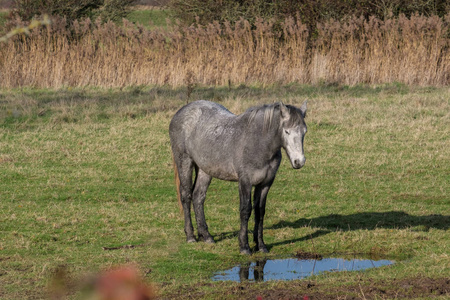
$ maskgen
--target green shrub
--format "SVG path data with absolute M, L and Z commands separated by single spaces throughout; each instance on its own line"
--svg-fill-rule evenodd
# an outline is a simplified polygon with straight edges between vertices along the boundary
M 46 14 L 52 16 L 64 17 L 70 25 L 75 20 L 79 20 L 85 18 L 95 18 L 100 17 L 104 20 L 119 20 L 127 15 L 129 7 L 135 0 L 15 0 L 13 9 L 10 15 L 10 20 L 20 19 L 23 21 L 28 21 L 37 15 L 41 15 Z
M 242 18 L 249 21 L 254 21 L 258 16 L 266 19 L 274 17 L 277 13 L 277 1 L 253 0 L 244 1 L 228 0 L 186 0 L 173 0 L 168 4 L 175 18 L 179 19 L 185 24 L 189 25 L 195 22 L 199 22 L 201 24 L 208 24 L 214 21 L 224 22 L 227 21 L 234 23 Z
M 371 16 L 383 19 L 387 16 L 392 15 L 396 16 L 403 14 L 408 17 L 416 13 L 427 16 L 436 15 L 442 17 L 450 11 L 450 4 L 448 0 L 436 0 L 432 1 L 426 0 L 277 0 L 273 1 L 265 0 L 172 0 L 170 5 L 175 17 L 179 19 L 186 24 L 191 24 L 197 20 L 200 24 L 206 24 L 216 21 L 222 22 L 227 21 L 233 23 L 243 18 L 251 22 L 256 20 L 257 18 L 283 20 L 287 17 L 294 17 L 299 16 L 303 23 L 307 24 L 309 28 L 313 28 L 317 23 L 331 19 L 331 18 L 339 20 L 346 18 L 353 15 L 359 16 L 363 16 L 367 19 Z

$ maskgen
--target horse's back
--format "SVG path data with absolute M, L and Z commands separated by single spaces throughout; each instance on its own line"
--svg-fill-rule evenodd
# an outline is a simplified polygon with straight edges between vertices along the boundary
M 173 152 L 186 153 L 203 170 L 211 176 L 227 180 L 237 180 L 237 175 L 233 165 L 235 156 L 238 147 L 240 136 L 236 116 L 229 111 L 223 106 L 219 104 L 203 100 L 199 100 L 191 103 L 183 107 L 176 113 L 171 122 L 169 129 Z
M 231 118 L 235 116 L 222 105 L 212 102 L 204 100 L 198 100 L 190 103 L 181 108 L 174 116 L 169 126 L 170 135 L 173 136 L 181 134 L 185 136 L 190 136 L 195 129 L 202 126 L 204 130 L 211 126 L 214 126 L 224 120 Z

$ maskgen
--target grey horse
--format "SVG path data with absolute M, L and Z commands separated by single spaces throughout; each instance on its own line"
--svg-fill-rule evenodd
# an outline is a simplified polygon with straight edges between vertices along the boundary
M 203 100 L 199 100 L 185 105 L 176 113 L 170 123 L 169 130 L 179 202 L 183 208 L 185 224 L 184 228 L 188 242 L 196 242 L 191 217 L 191 203 L 192 201 L 196 219 L 199 239 L 209 243 L 214 243 L 214 239 L 209 232 L 204 213 L 204 203 L 208 187 L 213 177 L 229 181 L 237 181 L 239 185 L 240 207 L 240 219 L 239 244 L 241 254 L 251 254 L 248 239 L 248 221 L 252 212 L 251 197 L 252 187 L 255 186 L 254 193 L 255 224 L 253 235 L 257 251 L 268 252 L 263 240 L 263 223 L 267 195 L 276 175 L 282 157 L 281 148 L 285 149 L 293 168 L 298 169 L 305 165 L 303 142 L 307 129 L 304 119 L 306 115 L 307 101 L 299 108 L 281 103 L 254 107 L 239 115 L 235 115 L 219 104 Z M 193 173 L 195 169 L 195 179 L 193 183 Z

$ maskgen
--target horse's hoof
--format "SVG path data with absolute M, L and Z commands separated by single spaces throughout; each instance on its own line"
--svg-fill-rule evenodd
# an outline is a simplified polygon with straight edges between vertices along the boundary
M 265 247 L 261 247 L 263 248 L 259 248 L 259 252 L 264 253 L 269 253 L 268 249 Z
M 251 255 L 251 251 L 248 249 L 243 249 L 239 251 L 241 252 L 240 253 L 243 255 Z
M 196 241 L 196 239 L 194 238 L 187 238 L 187 243 L 195 243 Z
M 202 241 L 206 243 L 212 244 L 216 243 L 215 242 L 212 236 L 211 235 L 204 237 L 206 236 L 199 235 L 198 238 L 199 241 Z

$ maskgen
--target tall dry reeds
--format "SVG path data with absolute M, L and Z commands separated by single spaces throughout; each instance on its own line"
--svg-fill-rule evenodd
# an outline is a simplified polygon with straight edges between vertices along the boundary
M 415 15 L 410 18 L 401 15 L 397 18 L 390 18 L 384 21 L 372 17 L 368 21 L 361 18 L 353 18 L 346 22 L 331 21 L 318 27 L 318 38 L 311 56 L 311 81 L 314 82 L 319 79 L 328 82 L 342 83 L 352 85 L 360 83 L 381 83 L 400 82 L 410 85 L 448 85 L 450 81 L 450 14 L 443 20 L 436 16 L 427 17 Z
M 332 21 L 318 25 L 318 31 L 311 36 L 306 27 L 299 19 L 288 18 L 277 30 L 271 22 L 260 20 L 253 27 L 244 19 L 233 25 L 214 23 L 207 26 L 172 26 L 170 30 L 148 30 L 124 20 L 124 26 L 107 23 L 85 21 L 75 24 L 68 30 L 64 21 L 54 22 L 51 27 L 27 36 L 17 37 L 0 46 L 0 87 L 36 86 L 40 87 L 87 86 L 118 87 L 132 85 L 171 85 L 175 86 L 196 84 L 215 85 L 240 84 L 306 83 L 371 84 L 397 82 L 413 85 L 450 85 L 450 14 L 443 19 L 435 16 L 428 17 L 416 15 L 410 18 L 402 16 L 385 20 L 374 18 L 366 19 L 353 17 L 344 22 Z

